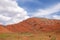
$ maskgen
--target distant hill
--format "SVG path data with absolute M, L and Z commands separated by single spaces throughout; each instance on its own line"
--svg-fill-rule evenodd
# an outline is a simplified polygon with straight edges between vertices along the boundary
M 46 19 L 46 18 L 35 18 L 35 17 L 34 18 L 29 18 L 30 19 L 25 20 L 17 24 L 13 24 L 13 25 L 8 25 L 6 27 L 4 27 L 4 29 L 2 29 L 2 30 L 8 30 L 12 32 L 19 32 L 20 33 L 20 32 L 31 32 L 31 33 L 39 33 L 40 31 L 44 31 L 44 32 L 60 31 L 60 20 L 54 20 L 54 19 Z M 0 31 L 1 31 L 1 28 L 0 28 Z M 1 26 L 1 27 L 3 27 Z M 5 29 L 6 28 L 6 29 Z

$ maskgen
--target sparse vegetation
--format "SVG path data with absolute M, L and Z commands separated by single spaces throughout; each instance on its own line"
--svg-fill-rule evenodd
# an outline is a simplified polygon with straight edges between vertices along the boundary
M 52 37 L 51 40 L 56 40 L 56 37 Z
M 56 40 L 55 34 L 51 33 L 46 33 L 42 32 L 38 34 L 26 33 L 28 32 L 24 33 L 18 33 L 20 34 L 16 33 L 6 34 L 0 34 L 0 40 Z M 51 36 L 51 34 L 52 34 L 52 35 Z

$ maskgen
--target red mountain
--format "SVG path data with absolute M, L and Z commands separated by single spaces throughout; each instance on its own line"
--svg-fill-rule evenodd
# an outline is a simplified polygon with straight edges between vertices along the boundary
M 26 20 L 24 20 L 24 21 L 17 24 L 11 25 L 7 25 L 6 27 L 9 31 L 16 32 L 29 32 L 33 33 L 42 31 L 46 32 L 55 31 L 60 31 L 60 20 L 49 19 L 43 18 L 30 18 Z
M 49 19 L 43 18 L 30 18 L 26 20 L 24 20 L 24 21 L 17 24 L 9 25 L 5 26 L 5 27 L 1 25 L 0 26 L 0 33 L 4 33 L 17 32 L 26 32 L 37 33 L 41 31 L 47 32 L 54 31 L 60 31 L 60 20 Z
M 10 33 L 10 31 L 1 25 L 0 26 L 0 33 Z

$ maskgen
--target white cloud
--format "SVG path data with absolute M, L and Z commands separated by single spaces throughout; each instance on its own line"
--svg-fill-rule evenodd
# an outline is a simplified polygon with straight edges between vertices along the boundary
M 0 19 L 1 17 L 0 21 L 1 20 L 7 21 L 11 19 L 10 17 L 5 17 L 7 16 L 0 15 Z
M 27 15 L 27 10 L 26 12 L 23 8 L 19 7 L 16 1 L 17 0 L 0 0 L 0 24 L 6 25 L 10 24 L 14 24 L 26 19 L 30 17 Z
M 53 15 L 53 19 L 60 19 L 60 16 L 57 15 Z
M 53 14 L 60 11 L 60 3 L 58 3 L 48 8 L 44 9 L 40 9 L 31 16 L 33 17 L 43 17 L 50 18 L 50 14 Z M 60 18 L 59 15 L 58 18 Z M 51 16 L 51 18 L 52 18 L 52 17 Z M 55 20 L 55 17 L 54 18 Z

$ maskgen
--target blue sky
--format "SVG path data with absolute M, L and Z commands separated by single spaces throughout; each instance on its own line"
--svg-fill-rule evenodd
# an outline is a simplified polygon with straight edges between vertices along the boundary
M 17 0 L 19 6 L 20 6 L 26 10 L 28 11 L 28 15 L 30 15 L 31 17 L 32 13 L 33 12 L 34 12 L 38 10 L 39 9 L 45 9 L 58 3 L 60 3 L 60 0 L 30 0 L 32 1 L 28 0 Z M 59 14 L 58 12 L 57 14 Z
M 60 0 L 0 0 L 0 24 L 6 25 L 18 23 L 31 17 L 37 17 L 42 18 L 55 19 L 60 20 Z

